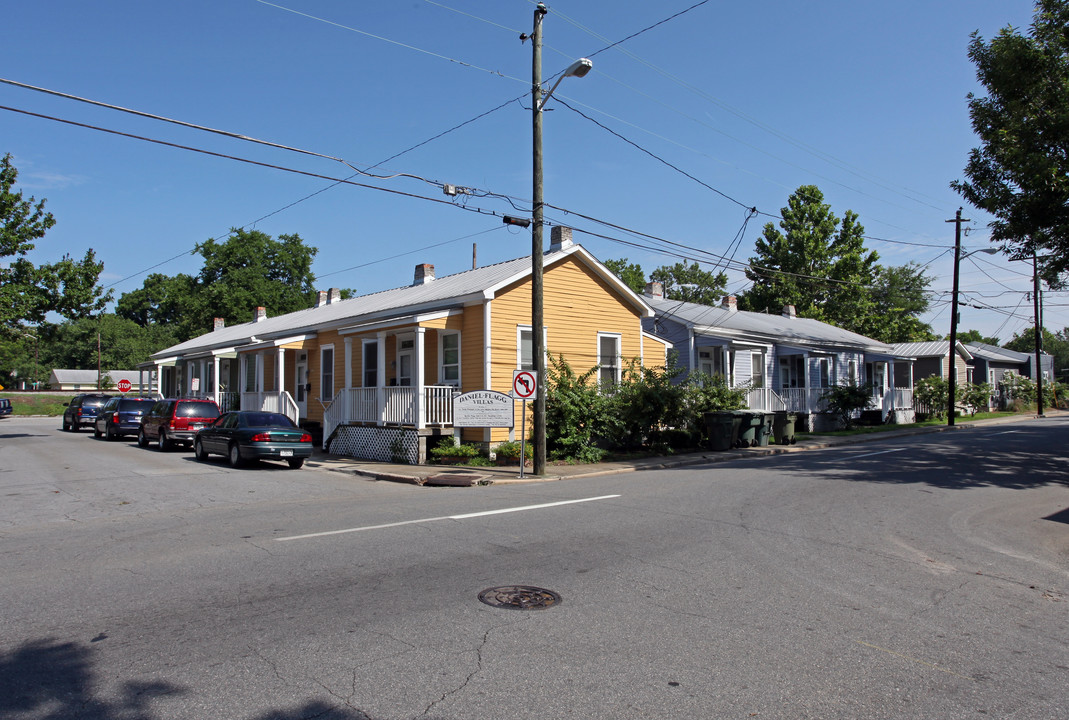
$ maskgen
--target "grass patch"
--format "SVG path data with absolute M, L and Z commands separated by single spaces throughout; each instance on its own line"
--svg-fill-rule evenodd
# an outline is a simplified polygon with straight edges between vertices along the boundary
M 57 417 L 62 415 L 65 409 L 65 404 L 73 398 L 73 394 L 63 396 L 44 393 L 0 393 L 0 397 L 10 399 L 12 403 L 13 415 L 22 416 L 28 416 L 39 415 Z

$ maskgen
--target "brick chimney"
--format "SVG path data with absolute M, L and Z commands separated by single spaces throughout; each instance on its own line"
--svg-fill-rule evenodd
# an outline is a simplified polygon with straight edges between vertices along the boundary
M 341 290 L 338 288 L 330 288 L 328 292 L 327 303 L 330 304 L 338 302 L 341 300 Z
M 325 291 L 317 291 L 317 300 L 315 306 L 317 308 L 327 304 L 328 300 L 328 293 Z
M 222 330 L 225 326 L 225 320 L 222 318 L 213 318 L 213 331 L 217 331 Z
M 564 226 L 553 226 L 551 229 L 551 241 L 550 252 L 557 252 L 569 248 L 574 244 L 572 238 L 572 229 Z
M 731 312 L 737 311 L 737 300 L 736 296 L 728 295 L 723 298 L 722 302 L 721 307 Z
M 421 264 L 415 266 L 414 280 L 413 285 L 423 285 L 432 282 L 435 278 L 435 274 L 434 265 L 430 264 Z
M 645 285 L 644 294 L 646 296 L 654 298 L 663 298 L 664 294 L 664 288 L 662 283 L 657 281 L 651 281 Z
M 265 321 L 267 318 L 266 308 L 262 306 L 258 306 L 255 310 L 255 322 L 259 323 Z
M 784 305 L 782 315 L 788 318 L 796 318 L 796 306 L 792 304 L 788 304 Z

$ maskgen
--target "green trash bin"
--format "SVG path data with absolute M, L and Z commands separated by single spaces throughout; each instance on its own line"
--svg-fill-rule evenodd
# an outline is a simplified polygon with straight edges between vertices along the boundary
M 755 430 L 755 446 L 768 446 L 770 437 L 772 433 L 773 422 L 775 417 L 773 413 L 763 412 L 756 412 L 757 419 L 756 420 L 757 424 Z
M 735 419 L 732 413 L 716 412 L 705 412 L 704 417 L 705 424 L 709 438 L 709 448 L 715 451 L 729 450 L 733 445 L 732 437 Z
M 795 444 L 796 440 L 795 435 L 795 424 L 797 420 L 797 414 L 792 412 L 784 411 L 776 411 L 772 426 L 774 442 L 778 445 L 784 445 Z
M 736 447 L 748 447 L 755 446 L 757 442 L 756 431 L 761 424 L 763 419 L 762 414 L 749 411 L 734 411 L 734 415 L 739 421 L 739 426 L 736 443 Z

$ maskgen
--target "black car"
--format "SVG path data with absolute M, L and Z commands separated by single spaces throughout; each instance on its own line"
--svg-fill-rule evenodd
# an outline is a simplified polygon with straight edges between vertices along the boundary
M 257 460 L 261 459 L 286 460 L 291 468 L 298 469 L 312 453 L 313 439 L 311 435 L 293 423 L 289 417 L 279 413 L 252 411 L 237 411 L 224 414 L 214 424 L 197 432 L 194 442 L 194 451 L 197 459 L 204 462 L 211 453 L 226 456 L 232 468 L 240 466 L 244 460 Z
M 98 438 L 103 437 L 110 441 L 125 435 L 137 435 L 139 430 L 141 417 L 151 409 L 156 402 L 153 398 L 141 397 L 112 397 L 102 408 L 94 424 L 94 436 Z
M 10 399 L 0 398 L 0 417 L 4 417 L 11 414 L 13 410 L 12 404 Z
M 104 404 L 112 397 L 107 394 L 89 393 L 76 395 L 67 405 L 63 415 L 62 426 L 63 431 L 77 431 L 83 426 L 92 426 Z

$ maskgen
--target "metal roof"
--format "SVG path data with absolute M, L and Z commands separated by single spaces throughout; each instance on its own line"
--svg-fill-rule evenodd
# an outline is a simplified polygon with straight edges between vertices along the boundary
M 299 332 L 310 332 L 408 315 L 462 305 L 466 302 L 490 299 L 503 288 L 530 275 L 531 256 L 516 259 L 436 278 L 423 284 L 399 287 L 268 318 L 216 330 L 154 353 L 151 357 L 157 359 L 178 356 L 205 355 L 218 350 L 239 347 L 293 335 Z M 574 255 L 620 291 L 643 315 L 652 316 L 652 311 L 647 304 L 586 250 L 577 244 L 546 253 L 543 262 L 546 269 Z
M 722 306 L 709 306 L 655 297 L 645 296 L 646 301 L 655 308 L 657 321 L 672 320 L 690 326 L 697 333 L 716 335 L 718 330 L 743 339 L 753 339 L 783 344 L 816 345 L 858 348 L 890 355 L 897 355 L 891 346 L 873 339 L 818 320 L 798 317 L 789 317 L 727 308 Z
M 966 343 L 966 346 L 974 356 L 990 361 L 1004 362 L 1024 364 L 1030 362 L 1031 357 L 1028 353 L 1023 353 L 1004 348 L 983 343 Z
M 949 340 L 945 340 L 905 343 L 892 344 L 895 353 L 915 357 L 946 357 L 949 353 Z M 972 360 L 972 355 L 967 347 L 959 341 L 957 345 L 960 354 L 967 360 Z

